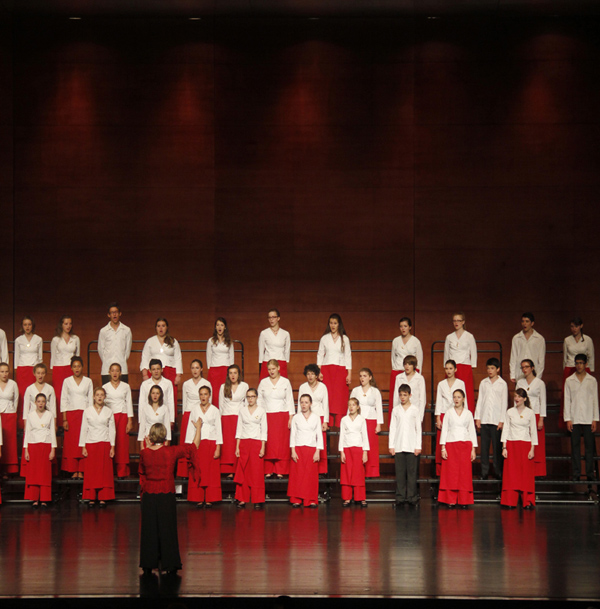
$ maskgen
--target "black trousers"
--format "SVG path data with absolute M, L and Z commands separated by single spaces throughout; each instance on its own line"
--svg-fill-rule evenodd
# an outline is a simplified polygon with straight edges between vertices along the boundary
M 418 503 L 417 476 L 419 460 L 415 453 L 401 452 L 396 452 L 395 457 L 396 489 L 396 502 L 408 502 L 414 504 Z
M 582 435 L 584 440 L 586 469 L 586 475 L 588 480 L 596 478 L 595 473 L 594 454 L 595 456 L 595 443 L 594 436 L 591 429 L 591 424 L 574 424 L 571 436 L 572 460 L 573 476 L 579 478 L 581 471 L 581 459 L 580 440 Z
M 141 510 L 140 564 L 140 568 L 147 569 L 160 568 L 167 571 L 177 570 L 182 567 L 179 549 L 177 530 L 176 498 L 174 493 L 162 494 L 154 494 L 146 493 L 142 495 Z
M 101 379 L 102 385 L 103 385 L 109 382 L 111 378 L 110 375 L 101 375 Z M 122 375 L 120 380 L 123 382 L 128 383 L 128 374 L 123 374 L 125 375 Z
M 494 470 L 497 477 L 502 477 L 502 471 L 503 463 L 501 439 L 501 430 L 497 430 L 497 425 L 491 424 L 482 424 L 480 432 L 480 453 L 481 473 L 482 477 L 487 477 L 489 473 L 490 463 L 490 442 L 492 445 Z

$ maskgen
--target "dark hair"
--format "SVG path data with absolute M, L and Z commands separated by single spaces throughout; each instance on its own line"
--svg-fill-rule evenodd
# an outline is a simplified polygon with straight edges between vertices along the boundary
M 458 388 L 459 389 L 455 389 L 452 394 L 454 397 L 454 394 L 458 392 L 459 393 L 462 395 L 463 399 L 466 397 L 465 393 L 462 389 Z
M 224 333 L 223 331 L 224 342 L 227 347 L 230 347 L 231 343 L 231 340 L 226 320 L 224 317 L 218 317 L 215 321 L 215 325 L 213 333 L 211 340 L 215 346 L 218 342 L 218 336 L 216 328 L 216 322 L 222 322 L 225 326 Z
M 359 376 L 361 372 L 365 372 L 371 377 L 369 383 L 371 387 L 377 387 L 377 385 L 374 379 L 373 373 L 372 373 L 371 369 L 364 367 L 359 370 Z
M 151 369 L 153 365 L 158 365 L 162 368 L 161 369 L 163 368 L 161 360 L 156 358 L 152 358 L 149 363 L 149 369 Z
M 535 318 L 533 313 L 531 312 L 524 312 L 521 317 L 522 319 L 525 318 L 529 319 L 531 322 L 535 322 Z
M 48 370 L 47 366 L 42 362 L 38 363 L 33 367 L 33 370 L 34 374 L 36 370 L 40 368 L 47 372 Z M 0 365 L 2 365 L 1 363 Z M 7 363 L 6 365 L 8 365 Z
M 75 356 L 72 356 L 70 362 L 70 367 L 72 367 L 74 363 L 78 362 L 83 366 L 84 363 L 82 358 L 79 356 Z
M 299 401 L 303 398 L 308 398 L 310 403 L 312 404 L 312 397 L 308 394 L 303 394 L 299 397 Z
M 246 393 L 246 394 L 251 391 L 255 394 L 256 397 L 258 397 L 258 393 L 256 388 L 252 387 L 249 387 Z
M 207 390 L 210 396 L 211 394 L 212 396 L 212 388 L 209 386 L 203 385 L 203 386 L 199 388 L 198 393 L 203 390 Z
M 38 398 L 43 397 L 47 403 L 47 396 L 43 393 L 39 393 L 35 396 L 35 400 L 33 401 L 37 401 Z M 46 408 L 47 410 L 47 407 Z
M 114 301 L 109 303 L 107 308 L 107 312 L 110 312 L 110 309 L 115 308 L 117 308 L 120 313 L 121 311 L 120 307 L 118 303 L 119 302 Z
M 276 308 L 272 308 L 268 310 L 268 313 L 274 312 L 276 313 L 277 317 L 281 317 L 279 310 Z
M 570 321 L 570 323 L 575 324 L 573 325 L 579 326 L 583 325 L 583 320 L 578 316 L 574 316 Z
M 333 319 L 337 320 L 339 325 L 338 328 L 338 333 L 340 336 L 342 341 L 341 344 L 341 351 L 344 352 L 345 350 L 345 346 L 343 338 L 345 336 L 347 336 L 340 314 L 334 313 L 329 316 L 328 320 L 327 327 L 323 335 L 324 336 L 331 333 L 329 326 L 329 321 Z
M 229 375 L 229 371 L 233 369 L 238 371 L 238 383 L 242 382 L 242 375 L 240 367 L 236 363 L 227 368 L 227 373 L 226 380 L 224 384 L 224 397 L 231 399 L 232 397 L 232 384 Z
M 119 372 L 122 372 L 122 368 L 121 364 L 117 362 L 112 362 L 109 367 L 109 371 L 114 366 L 118 366 L 119 370 Z
M 61 337 L 63 332 L 62 327 L 63 322 L 67 319 L 71 319 L 72 322 L 72 316 L 70 315 L 63 315 L 60 319 L 56 328 L 55 332 L 55 336 L 57 337 Z M 72 329 L 70 334 L 71 336 L 72 334 Z
M 170 335 L 169 330 L 169 324 L 167 319 L 163 317 L 160 317 L 156 319 L 155 326 L 155 328 L 159 321 L 160 322 L 164 322 L 165 323 L 167 327 L 167 331 L 164 337 L 164 341 L 169 347 L 173 347 L 174 343 L 174 338 Z
M 410 328 L 411 326 L 412 328 L 412 320 L 408 317 L 403 317 L 399 320 L 399 324 L 403 322 L 407 322 Z
M 500 367 L 500 362 L 498 358 L 492 357 L 494 358 L 489 358 L 486 363 L 486 366 L 493 366 L 499 369 Z
M 312 372 L 318 377 L 320 373 L 320 368 L 317 364 L 313 363 L 312 363 L 305 366 L 304 369 L 303 373 L 306 378 L 308 372 Z
M 398 389 L 398 393 L 402 392 L 407 393 L 410 395 L 412 393 L 411 388 L 409 384 L 404 383 L 400 385 Z
M 455 361 L 456 360 L 451 359 L 449 359 L 445 362 L 444 366 L 449 365 L 447 364 L 452 364 L 456 370 L 457 367 L 457 365 Z
M 159 406 L 162 406 L 164 401 L 164 393 L 162 389 L 159 384 L 154 384 L 150 389 L 148 393 L 148 404 L 152 405 L 151 394 L 152 390 L 156 388 L 160 391 L 160 396 L 158 402 Z
M 589 363 L 588 362 L 588 358 L 586 354 L 584 353 L 580 353 L 576 355 L 574 359 L 575 362 L 580 361 L 581 361 L 585 364 Z
M 27 320 L 31 321 L 32 325 L 32 332 L 35 332 L 36 326 L 34 319 L 30 316 L 29 315 L 25 315 L 22 319 L 21 325 L 22 327 L 23 322 Z M 25 333 L 21 326 L 21 334 L 24 335 Z
M 412 367 L 416 369 L 418 362 L 417 358 L 413 355 L 407 355 L 403 360 L 403 366 L 408 364 L 414 366 Z
M 515 390 L 515 394 L 525 399 L 525 405 L 526 407 L 531 408 L 530 401 L 526 390 L 522 388 L 518 388 Z
M 196 358 L 195 360 L 194 358 L 190 364 L 190 365 L 196 362 L 200 365 L 201 368 L 202 370 L 203 369 L 203 362 L 199 359 Z M 201 369 L 201 376 L 202 376 L 202 371 Z
M 532 369 L 532 372 L 534 376 L 537 376 L 536 369 L 535 371 L 535 366 L 534 362 L 530 359 L 525 359 L 521 361 L 521 365 L 524 363 L 526 363 L 530 365 Z

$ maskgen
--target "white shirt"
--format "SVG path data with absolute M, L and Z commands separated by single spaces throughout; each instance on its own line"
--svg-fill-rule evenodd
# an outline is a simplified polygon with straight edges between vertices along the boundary
M 17 413 L 19 398 L 19 392 L 17 384 L 14 380 L 8 379 L 4 389 L 0 388 L 0 413 L 9 414 Z
M 45 382 L 41 390 L 39 390 L 34 383 L 26 389 L 23 401 L 23 419 L 26 420 L 30 412 L 36 410 L 35 398 L 39 393 L 43 393 L 46 397 L 46 407 L 53 415 L 55 419 L 57 415 L 56 402 L 56 396 L 52 386 L 46 383 Z
M 62 336 L 54 336 L 51 342 L 51 357 L 50 366 L 51 370 L 55 366 L 70 366 L 72 356 L 80 356 L 80 339 L 75 335 L 71 335 L 68 344 Z
M 498 376 L 496 380 L 492 383 L 489 377 L 482 380 L 479 387 L 479 392 L 474 417 L 475 420 L 480 420 L 482 424 L 490 424 L 497 425 L 505 420 L 505 416 L 508 405 L 508 387 L 506 382 L 503 378 Z
M 524 376 L 520 368 L 521 362 L 525 359 L 531 359 L 534 363 L 536 374 L 538 378 L 542 378 L 545 364 L 546 343 L 544 339 L 534 328 L 532 334 L 527 340 L 522 330 L 513 337 L 512 341 L 510 361 L 510 378 L 518 380 Z
M 18 336 L 14 344 L 14 367 L 15 369 L 21 366 L 34 366 L 37 364 L 42 362 L 43 356 L 43 341 L 41 337 L 34 333 L 30 341 L 23 335 Z
M 320 417 L 311 412 L 307 420 L 302 412 L 298 412 L 292 419 L 290 438 L 290 447 L 302 446 L 313 447 L 320 450 L 324 449 Z
M 177 340 L 173 338 L 173 345 L 169 346 L 165 341 L 162 345 L 159 339 L 156 335 L 146 340 L 141 357 L 140 370 L 149 370 L 151 358 L 160 360 L 163 368 L 168 367 L 174 368 L 177 374 L 183 374 L 181 349 Z
M 113 414 L 126 414 L 128 418 L 133 418 L 133 414 L 132 395 L 130 385 L 122 381 L 115 388 L 110 381 L 103 386 L 106 393 L 105 404 L 107 406 L 112 410 Z
M 471 412 L 465 406 L 460 416 L 457 413 L 454 407 L 446 411 L 440 436 L 440 445 L 444 445 L 453 442 L 467 441 L 471 442 L 473 447 L 478 447 L 477 436 L 474 422 L 474 418 Z
M 263 406 L 267 413 L 287 412 L 292 415 L 295 415 L 295 410 L 293 394 L 291 383 L 287 378 L 280 376 L 275 386 L 269 377 L 264 378 L 259 384 L 257 391 L 258 393 L 258 405 Z
M 457 389 L 461 389 L 465 394 L 464 408 L 468 408 L 465 384 L 461 379 L 455 378 L 451 388 L 447 378 L 438 383 L 435 411 L 435 415 L 439 416 L 446 413 L 446 412 L 454 407 L 453 394 Z
M 390 449 L 393 448 L 397 452 L 407 452 L 411 453 L 422 448 L 422 433 L 420 412 L 418 407 L 411 403 L 408 409 L 405 410 L 401 404 L 394 408 L 391 415 L 390 420 L 388 444 Z
M 26 420 L 23 447 L 26 448 L 29 444 L 48 443 L 54 448 L 57 448 L 56 434 L 54 420 L 55 416 L 49 410 L 45 410 L 41 417 L 40 417 L 37 411 L 30 412 Z
M 308 382 L 303 383 L 300 387 L 298 393 L 298 412 L 300 409 L 299 400 L 302 395 L 307 394 L 312 397 L 311 411 L 321 417 L 323 417 L 325 422 L 329 422 L 329 412 L 328 391 L 326 385 L 323 383 L 318 381 L 313 391 Z
M 397 336 L 392 343 L 391 356 L 392 370 L 404 370 L 404 358 L 410 355 L 417 357 L 417 368 L 422 371 L 423 359 L 423 351 L 421 343 L 415 336 L 411 336 L 405 345 L 402 336 Z
M 79 443 L 80 448 L 88 444 L 104 442 L 109 442 L 111 446 L 115 446 L 116 431 L 114 417 L 112 410 L 104 405 L 99 413 L 94 406 L 90 406 L 83 413 Z
M 171 438 L 170 414 L 169 410 L 165 405 L 161 406 L 155 411 L 150 404 L 146 403 L 145 405 L 140 405 L 138 409 L 139 426 L 138 437 L 138 441 L 142 442 L 149 433 L 153 424 L 160 423 L 166 428 L 166 440 L 170 442 Z
M 206 360 L 207 368 L 230 366 L 234 364 L 234 344 L 232 340 L 228 348 L 225 342 L 218 341 L 214 345 L 212 337 L 207 340 L 206 355 Z
M 336 365 L 344 367 L 348 370 L 352 370 L 352 359 L 350 342 L 347 336 L 339 337 L 334 341 L 330 332 L 321 337 L 318 350 L 317 359 L 318 366 L 329 365 Z M 342 342 L 343 338 L 344 351 L 341 350 Z
M 61 395 L 61 404 L 60 408 L 61 412 L 65 412 L 81 410 L 83 411 L 87 408 L 93 405 L 93 384 L 90 378 L 86 377 L 82 377 L 78 386 L 73 376 L 64 379 Z
M 454 331 L 446 337 L 444 351 L 444 363 L 449 359 L 453 360 L 458 364 L 470 365 L 475 369 L 477 365 L 477 348 L 474 336 L 469 332 L 465 330 L 459 339 Z
M 194 424 L 200 417 L 202 421 L 201 436 L 201 440 L 215 440 L 217 445 L 222 445 L 223 441 L 221 421 L 221 414 L 218 408 L 211 404 L 204 414 L 200 405 L 194 406 L 191 412 L 185 438 L 185 443 L 192 444 L 196 431 Z
M 232 398 L 226 398 L 224 394 L 225 384 L 221 385 L 219 392 L 219 409 L 222 416 L 232 416 L 230 415 L 238 416 L 240 408 L 246 404 L 246 394 L 249 388 L 248 384 L 244 382 L 240 382 L 235 392 L 232 391 Z
M 257 406 L 253 413 L 251 414 L 247 405 L 240 407 L 235 435 L 236 439 L 253 439 L 267 442 L 268 430 L 268 426 L 266 412 L 261 406 Z
M 340 432 L 338 445 L 338 449 L 341 453 L 345 448 L 359 447 L 366 451 L 370 450 L 370 446 L 367 432 L 366 419 L 360 414 L 357 415 L 353 421 L 350 415 L 346 415 L 341 419 L 340 426 Z
M 102 362 L 101 375 L 108 375 L 110 367 L 113 363 L 121 364 L 122 374 L 128 374 L 127 360 L 129 358 L 132 346 L 132 334 L 129 328 L 120 322 L 116 330 L 113 330 L 110 322 L 100 330 L 98 340 L 98 353 Z
M 421 415 L 421 421 L 423 421 L 426 405 L 426 391 L 425 378 L 419 373 L 417 371 L 409 381 L 405 372 L 403 372 L 396 376 L 394 390 L 393 401 L 392 403 L 394 408 L 401 403 L 398 392 L 399 388 L 402 384 L 408 384 L 411 388 L 410 403 L 418 407 Z
M 9 359 L 8 344 L 5 332 L 0 329 L 0 363 L 8 363 Z
M 270 327 L 263 330 L 259 336 L 258 351 L 259 363 L 273 359 L 289 362 L 290 358 L 291 341 L 289 332 L 280 328 L 276 335 Z
M 523 441 L 538 445 L 538 440 L 535 413 L 529 408 L 525 407 L 520 415 L 516 407 L 511 407 L 507 412 L 505 423 L 502 430 L 501 441 L 503 443 L 510 441 Z
M 210 382 L 204 378 L 200 378 L 197 383 L 191 378 L 184 382 L 182 388 L 182 413 L 190 412 L 193 406 L 199 404 L 199 391 L 201 387 L 207 387 L 211 389 L 211 396 L 212 394 L 212 387 Z
M 175 409 L 173 387 L 173 383 L 168 379 L 163 376 L 158 383 L 155 383 L 152 377 L 142 382 L 139 389 L 139 394 L 138 411 L 142 405 L 148 405 L 148 396 L 151 389 L 155 384 L 161 387 L 163 391 L 163 405 L 166 406 L 169 412 L 170 422 L 175 422 Z
M 546 387 L 544 382 L 535 376 L 530 386 L 525 378 L 521 378 L 516 384 L 516 388 L 523 388 L 527 392 L 533 412 L 540 415 L 540 417 L 546 417 L 547 408 L 546 397 Z
M 574 359 L 577 354 L 585 354 L 588 360 L 586 366 L 593 373 L 595 369 L 594 350 L 593 340 L 590 337 L 582 334 L 581 340 L 577 341 L 575 339 L 572 335 L 565 338 L 563 345 L 563 368 L 568 367 L 575 367 L 575 363 Z
M 564 390 L 564 421 L 570 421 L 574 424 L 590 424 L 594 421 L 600 420 L 599 414 L 598 391 L 598 384 L 596 379 L 587 373 L 581 383 L 575 373 L 566 379 Z
M 375 387 L 369 386 L 365 391 L 362 386 L 354 387 L 349 398 L 354 398 L 358 400 L 361 410 L 360 414 L 367 420 L 376 420 L 378 424 L 384 424 L 381 392 Z

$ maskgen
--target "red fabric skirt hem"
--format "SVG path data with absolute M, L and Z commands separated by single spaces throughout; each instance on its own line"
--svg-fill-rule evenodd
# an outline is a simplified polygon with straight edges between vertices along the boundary
M 375 431 L 377 424 L 376 420 L 371 419 L 367 419 L 366 422 L 370 449 L 367 452 L 368 456 L 368 460 L 365 466 L 365 473 L 366 477 L 380 477 L 379 448 L 379 438 Z
M 346 367 L 330 364 L 332 365 L 325 365 L 321 367 L 321 372 L 323 376 L 323 382 L 326 386 L 328 391 L 330 415 L 340 416 L 345 416 L 348 410 L 349 390 L 346 381 L 348 373 Z
M 507 457 L 504 461 L 502 485 L 502 490 L 513 490 L 531 493 L 535 493 L 535 471 L 533 459 L 528 459 L 528 455 L 532 443 L 523 441 L 507 441 L 506 445 L 507 451 Z
M 235 454 L 236 439 L 235 436 L 237 425 L 238 415 L 227 415 L 221 417 L 223 444 L 221 450 L 221 473 L 236 473 L 237 458 Z
M 472 442 L 450 442 L 445 445 L 448 457 L 442 464 L 440 483 L 440 490 L 461 491 L 473 492 L 471 455 L 472 447 Z
M 318 502 L 318 464 L 313 461 L 316 448 L 305 446 L 294 447 L 298 457 L 298 462 L 291 461 L 290 466 L 290 473 L 287 494 L 290 498 L 300 498 L 307 502 Z
M 87 499 L 96 500 L 95 492 L 100 490 L 104 491 L 102 495 L 99 499 L 104 500 L 114 499 L 114 485 L 113 464 L 110 455 L 110 451 L 111 447 L 109 442 L 99 442 L 97 443 L 87 443 L 85 447 L 88 453 L 86 460 L 86 465 L 83 484 L 83 499 Z

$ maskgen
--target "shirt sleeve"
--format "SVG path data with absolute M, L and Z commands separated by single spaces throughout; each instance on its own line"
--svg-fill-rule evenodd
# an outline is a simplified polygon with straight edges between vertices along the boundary
M 599 411 L 598 388 L 597 381 L 594 385 L 593 397 L 592 399 L 593 421 L 600 421 Z
M 260 423 L 260 429 L 261 441 L 262 441 L 266 442 L 268 437 L 268 421 L 267 417 L 266 412 L 262 415 Z
M 443 399 L 442 384 L 445 381 L 440 381 L 442 382 L 438 383 L 436 396 L 435 413 L 433 413 L 437 416 L 441 416 L 441 404 Z
M 265 342 L 264 340 L 263 333 L 262 331 L 259 335 L 258 348 L 258 356 L 259 364 L 263 364 L 262 363 L 264 359 Z M 207 352 L 207 356 L 208 358 L 208 354 Z
M 6 335 L 4 331 L 0 331 L 0 363 L 8 363 L 9 361 L 8 344 Z
M 518 355 L 518 335 L 513 337 L 511 345 L 511 350 L 509 368 L 509 375 L 511 380 L 516 378 L 516 371 Z
M 326 386 L 324 383 L 320 383 L 323 388 L 323 400 L 324 422 L 328 423 L 330 418 L 329 405 L 328 390 Z
M 324 359 L 326 351 L 325 345 L 324 342 L 324 336 L 322 336 L 319 343 L 319 346 L 317 354 L 317 364 L 318 366 L 322 366 Z
M 503 426 L 501 434 L 501 444 L 505 444 L 509 437 L 509 432 L 511 425 L 511 418 L 509 413 L 507 413 L 506 419 Z
M 563 342 L 563 369 L 567 367 L 568 351 L 568 345 L 566 337 Z
M 80 338 L 77 336 L 72 337 L 72 338 L 75 342 L 75 354 L 76 356 L 80 356 L 81 349 L 80 346 Z
M 417 338 L 417 342 L 416 353 L 417 361 L 417 366 L 420 372 L 422 372 L 423 368 L 424 355 L 421 343 Z
M 345 347 L 344 351 L 345 361 L 345 366 L 347 370 L 352 370 L 352 357 L 351 346 L 350 341 L 345 334 L 343 338 Z
M 43 360 L 43 340 L 40 338 L 37 349 L 38 353 L 38 363 L 41 363 Z
M 399 381 L 400 374 L 396 376 L 394 386 L 392 399 L 390 400 L 392 405 L 392 409 L 396 407 L 399 403 L 399 397 L 398 392 L 400 385 L 400 379 Z
M 113 447 L 115 446 L 116 434 L 116 429 L 114 416 L 112 412 L 111 412 L 108 423 L 109 431 L 109 441 L 111 446 Z
M 485 398 L 485 385 L 483 381 L 479 384 L 478 398 L 477 396 L 476 406 L 474 414 L 474 420 L 481 420 L 481 412 L 482 408 Z
M 125 400 L 127 416 L 129 418 L 133 418 L 134 414 L 133 411 L 132 394 L 130 386 L 129 386 L 126 391 Z
M 284 345 L 284 357 L 285 361 L 289 363 L 290 359 L 291 347 L 291 338 L 289 333 L 287 333 L 285 338 Z
M 545 367 L 546 343 L 544 337 L 540 337 L 540 347 L 538 367 L 540 369 L 536 369 L 537 375 L 541 380 Z
M 13 360 L 14 369 L 18 369 L 18 364 L 20 357 L 20 344 L 18 340 L 15 340 L 14 347 L 14 362 Z
M 508 387 L 506 383 L 503 383 L 502 388 L 501 394 L 500 417 L 500 423 L 504 423 L 508 406 Z
M 61 398 L 60 409 L 62 413 L 70 411 L 69 391 L 68 382 L 68 377 L 63 383 L 61 394 Z
M 540 404 L 540 417 L 547 417 L 547 404 L 546 387 L 545 383 L 541 380 L 540 389 L 540 398 L 539 396 Z
M 207 341 L 206 350 L 206 363 L 207 369 L 210 369 L 212 364 L 212 340 L 210 337 Z
M 471 334 L 471 338 L 470 343 L 471 341 L 470 350 L 470 357 L 472 369 L 477 367 L 477 347 L 475 338 Z
M 416 442 L 415 447 L 418 451 L 422 449 L 422 429 L 421 420 L 418 416 L 416 417 L 415 418 L 415 426 Z
M 127 333 L 125 351 L 125 358 L 126 362 L 129 359 L 132 347 L 132 333 L 130 329 L 127 329 Z
M 295 407 L 292 387 L 288 380 L 288 384 L 286 388 L 286 404 L 288 408 L 290 415 L 294 415 L 296 411 L 295 412 Z
M 362 445 L 363 451 L 369 451 L 370 449 L 370 445 L 368 437 L 368 433 L 367 429 L 366 420 L 363 418 L 361 425 L 361 431 Z
M 220 412 L 217 412 L 216 415 L 215 423 L 216 435 L 216 444 L 218 445 L 222 445 L 223 443 L 222 425 L 221 420 L 221 416 Z
M 344 421 L 343 418 L 340 424 L 340 429 L 338 445 L 338 450 L 340 453 L 344 450 L 345 444 L 345 433 L 346 435 L 345 428 L 346 426 Z
M 176 411 L 176 407 L 174 401 L 173 382 L 169 381 L 164 397 L 164 404 L 168 407 L 170 419 L 171 423 L 175 421 Z
M 535 414 L 531 410 L 530 422 L 529 424 L 531 441 L 533 446 L 538 446 L 538 438 L 536 420 Z
M 176 339 L 174 342 L 174 355 L 176 374 L 183 374 L 182 356 L 181 349 L 179 343 Z
M 238 414 L 236 426 L 235 437 L 237 439 L 241 439 L 242 432 L 243 426 L 243 421 L 242 419 L 241 408 Z
M 594 347 L 593 342 L 591 338 L 586 335 L 584 339 L 588 341 L 587 353 L 588 357 L 588 367 L 592 373 L 595 371 L 595 358 Z
M 397 424 L 397 418 L 392 410 L 392 412 L 390 415 L 389 431 L 388 440 L 388 445 L 389 449 L 394 448 L 396 432 Z M 365 425 L 366 428 L 366 422 Z
M 449 420 L 450 420 L 449 413 L 446 413 L 446 414 L 442 423 L 442 427 L 440 435 L 440 446 L 444 446 L 445 445 L 447 440 Z
M 93 406 L 94 402 L 93 397 L 94 392 L 93 389 L 93 385 L 92 381 L 88 377 L 87 390 L 87 396 L 88 406 Z
M 427 400 L 426 397 L 426 385 L 425 380 L 423 376 L 421 376 L 419 381 L 420 387 L 420 402 L 419 407 L 421 419 L 419 420 L 423 421 L 426 407 Z
M 295 448 L 296 444 L 297 424 L 295 415 L 292 419 L 291 427 L 290 440 L 290 448 Z
M 53 448 L 57 448 L 56 429 L 55 425 L 53 420 L 50 425 L 51 441 L 51 447 Z
M 375 388 L 375 407 L 377 414 L 377 423 L 383 426 L 384 422 L 381 391 Z
M 30 423 L 28 418 L 26 418 L 25 428 L 25 432 L 23 442 L 23 449 L 27 448 L 30 440 Z
M 565 422 L 571 421 L 571 394 L 569 378 L 567 378 L 564 387 L 564 406 L 563 417 Z
M 54 336 L 51 342 L 51 350 L 50 369 L 53 369 L 57 357 L 58 351 L 58 345 L 59 337 Z
M 444 349 L 444 365 L 447 360 L 450 359 L 450 340 L 449 335 L 448 335 L 445 340 Z
M 149 371 L 149 364 L 151 351 L 150 350 L 150 338 L 145 343 L 142 352 L 140 364 L 140 371 L 145 369 Z
M 235 348 L 234 343 L 232 340 L 229 347 L 229 353 L 228 357 L 229 365 L 233 365 L 235 362 Z
M 472 445 L 475 449 L 478 446 L 477 435 L 476 431 L 473 417 L 471 416 L 469 421 L 468 430 L 469 436 L 471 440 L 472 444 Z
M 97 348 L 99 357 L 100 357 L 102 363 L 104 363 L 104 336 L 103 329 L 104 331 L 103 327 L 99 332 L 98 339 L 98 346 Z
M 85 447 L 87 436 L 88 426 L 87 415 L 85 411 L 84 412 L 82 418 L 80 435 L 79 442 L 79 447 Z
M 316 415 L 315 416 L 317 420 L 316 430 L 316 448 L 319 450 L 324 450 L 323 435 L 321 427 L 320 419 L 321 418 Z
M 144 441 L 146 424 L 145 417 L 145 413 L 144 415 L 145 409 L 141 405 L 138 409 L 138 441 L 142 442 Z M 140 462 L 141 464 L 141 459 Z

